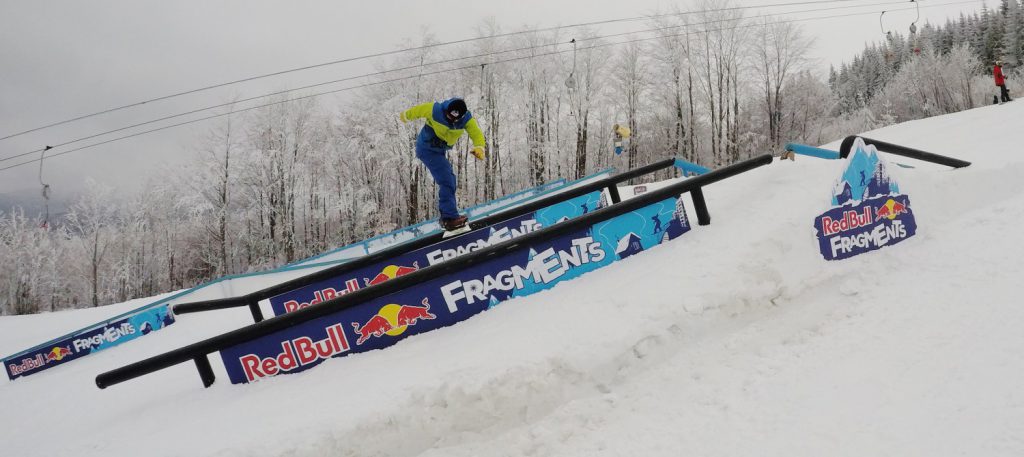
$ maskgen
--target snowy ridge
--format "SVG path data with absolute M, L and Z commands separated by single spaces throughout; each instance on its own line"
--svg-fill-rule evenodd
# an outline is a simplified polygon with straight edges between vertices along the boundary
M 20 381 L 0 384 L 4 430 L 16 431 L 4 450 L 12 455 L 161 455 L 272 456 L 689 455 L 967 455 L 1006 456 L 1024 454 L 1024 357 L 1024 314 L 1019 301 L 1024 205 L 1018 190 L 1024 162 L 1013 146 L 1024 139 L 1024 132 L 993 138 L 987 126 L 1024 115 L 1024 104 L 1009 103 L 885 128 L 866 135 L 972 161 L 972 167 L 958 170 L 914 162 L 915 169 L 888 168 L 914 203 L 920 233 L 900 245 L 827 264 L 817 251 L 812 219 L 829 206 L 840 163 L 803 157 L 766 166 L 704 189 L 713 222 L 669 243 L 535 295 L 510 301 L 454 327 L 409 338 L 393 348 L 327 361 L 315 369 L 243 386 L 228 385 L 216 360 L 219 383 L 203 390 L 192 365 L 183 365 L 100 391 L 92 384 L 95 374 L 196 340 L 248 320 L 244 309 L 182 316 L 180 322 L 147 338 Z M 0 323 L 11 338 L 58 317 L 51 315 Z

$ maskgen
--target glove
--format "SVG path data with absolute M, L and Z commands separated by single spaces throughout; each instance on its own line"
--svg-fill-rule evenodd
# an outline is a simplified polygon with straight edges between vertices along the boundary
M 483 147 L 477 146 L 472 149 L 471 153 L 479 160 L 483 160 L 485 157 L 485 151 Z
M 408 122 L 408 120 L 405 115 L 405 113 L 404 111 L 400 113 L 400 119 L 402 123 Z

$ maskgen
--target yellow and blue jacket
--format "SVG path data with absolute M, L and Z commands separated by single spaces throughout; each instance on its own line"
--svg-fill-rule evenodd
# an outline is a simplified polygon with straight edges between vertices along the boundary
M 485 147 L 485 137 L 472 113 L 467 111 L 463 117 L 453 124 L 448 122 L 444 114 L 449 105 L 455 98 L 440 102 L 429 102 L 412 107 L 401 114 L 404 121 L 421 118 L 425 119 L 426 123 L 418 135 L 416 147 L 417 151 L 428 149 L 440 150 L 445 151 L 453 147 L 463 133 L 467 132 L 475 147 Z

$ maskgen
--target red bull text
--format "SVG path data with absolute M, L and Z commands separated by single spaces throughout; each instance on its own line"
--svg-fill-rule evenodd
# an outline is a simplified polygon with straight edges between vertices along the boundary
M 288 372 L 300 367 L 349 351 L 350 347 L 341 324 L 337 324 L 326 328 L 327 338 L 317 341 L 307 337 L 301 337 L 281 343 L 282 352 L 273 357 L 262 358 L 254 354 L 248 354 L 238 358 L 246 378 L 250 382 L 266 377 Z
M 33 358 L 25 358 L 18 364 L 7 364 L 11 375 L 16 376 L 29 371 L 45 366 L 48 362 L 43 354 L 38 354 Z
M 843 212 L 843 218 L 839 220 L 834 220 L 828 216 L 823 216 L 821 221 L 825 236 L 830 236 L 842 232 L 868 226 L 873 223 L 872 212 L 873 208 L 870 206 L 865 206 L 862 212 L 851 210 Z
M 327 288 L 314 292 L 314 299 L 307 303 L 294 300 L 287 301 L 283 304 L 285 311 L 289 313 L 307 307 L 345 295 L 359 289 L 358 280 L 351 279 L 345 282 L 346 290 L 338 291 L 333 288 Z

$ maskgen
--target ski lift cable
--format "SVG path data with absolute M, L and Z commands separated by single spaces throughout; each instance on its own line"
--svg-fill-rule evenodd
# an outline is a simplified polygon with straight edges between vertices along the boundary
M 544 47 L 562 45 L 561 41 L 517 48 L 412 65 L 369 73 L 283 90 L 201 108 L 162 117 L 86 136 L 55 144 L 53 147 L 61 147 L 102 136 L 206 111 L 264 98 L 281 95 L 292 92 L 369 77 L 457 61 L 488 57 L 501 54 L 531 50 Z M 580 39 L 579 41 L 590 41 L 640 33 L 644 33 L 674 29 L 692 26 L 731 21 L 733 19 L 720 19 L 704 22 L 655 28 L 625 32 Z M 809 9 L 790 12 L 781 14 L 800 14 L 804 13 L 885 5 L 903 2 L 899 0 L 895 2 L 891 1 L 877 3 Z M 14 159 L 42 151 L 37 149 L 3 158 L 0 158 L 0 162 Z M 753 19 L 776 16 L 779 13 L 751 16 L 744 19 Z M 576 67 L 576 54 L 574 48 L 574 60 L 573 77 Z M 577 39 L 573 38 L 570 42 L 575 48 Z M 567 86 L 572 83 L 566 80 Z
M 880 28 L 887 41 L 891 44 L 893 42 L 894 38 L 891 30 L 885 30 L 882 20 L 884 14 L 889 11 L 882 11 L 879 16 L 879 20 Z
M 261 108 L 337 93 L 368 87 L 418 78 L 418 77 L 476 68 L 477 64 L 448 69 L 443 69 L 417 75 L 372 82 L 271 103 L 240 109 L 143 131 L 79 147 L 51 155 L 51 158 L 151 133 Z M 586 50 L 654 40 L 665 38 L 717 31 L 730 30 L 764 26 L 766 24 L 747 24 L 747 25 L 708 30 L 691 31 L 670 35 L 661 35 L 654 37 L 640 38 L 617 42 L 596 44 L 581 49 Z M 791 23 L 875 14 L 875 11 L 870 11 L 790 20 L 774 22 L 769 24 Z M 491 62 L 491 64 L 505 63 L 567 53 L 571 50 L 560 50 L 539 54 L 512 58 Z M 966 0 L 925 6 L 936 7 L 972 3 L 976 3 L 984 0 Z M 2 171 L 37 162 L 39 158 L 0 168 Z
M 910 2 L 914 3 L 917 8 L 916 9 L 917 15 L 915 20 L 911 24 L 909 29 L 911 35 L 916 34 L 917 28 L 916 24 L 920 19 L 920 10 L 919 3 L 914 0 L 910 0 Z
M 0 137 L 0 141 L 54 127 L 134 107 L 228 86 L 306 70 L 409 52 L 489 39 L 568 28 L 574 28 L 623 22 L 629 22 L 671 16 L 680 16 L 706 12 L 730 11 L 757 8 L 770 8 L 813 4 L 864 1 L 862 0 L 816 0 L 778 3 L 765 5 L 728 7 L 702 11 L 689 11 L 654 15 L 617 18 L 522 31 L 502 33 L 484 37 L 468 38 L 376 53 L 341 59 L 253 76 L 197 88 L 148 99 L 78 116 L 10 134 Z
M 490 56 L 505 53 L 516 52 L 550 45 L 531 46 L 502 51 L 455 58 L 439 61 L 424 63 L 352 76 L 289 89 L 274 92 L 195 109 L 142 122 L 59 143 L 52 147 L 60 147 L 126 130 L 156 123 L 206 111 L 238 104 L 260 99 L 268 98 L 293 92 L 364 78 L 446 63 Z M 36 153 L 42 150 L 38 149 L 0 159 L 1 162 Z

